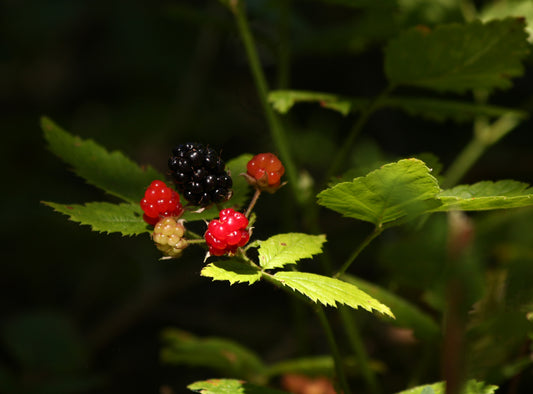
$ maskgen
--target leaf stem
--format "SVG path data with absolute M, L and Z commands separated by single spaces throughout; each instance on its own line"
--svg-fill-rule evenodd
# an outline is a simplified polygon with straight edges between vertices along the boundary
M 258 188 L 256 188 L 253 196 L 245 213 L 245 217 L 248 218 L 252 211 L 257 201 L 261 194 L 261 190 Z
M 395 85 L 390 84 L 363 109 L 353 126 L 348 136 L 344 141 L 342 146 L 335 158 L 327 173 L 326 180 L 328 180 L 337 173 L 343 163 L 347 161 L 348 156 L 353 147 L 354 142 L 371 115 L 382 106 L 383 102 L 395 88 Z
M 474 164 L 485 152 L 488 148 L 497 142 L 512 130 L 520 123 L 520 119 L 512 114 L 507 114 L 502 116 L 492 124 L 484 122 L 477 122 L 474 131 L 474 135 L 472 139 L 459 154 L 447 171 L 445 175 L 445 179 L 442 183 L 442 188 L 449 188 L 457 184 Z
M 298 190 L 298 176 L 295 163 L 291 154 L 287 137 L 279 118 L 274 112 L 268 101 L 269 88 L 263 71 L 260 62 L 253 36 L 252 36 L 244 8 L 243 1 L 236 0 L 230 3 L 230 10 L 233 12 L 241 39 L 242 39 L 250 68 L 257 90 L 260 102 L 270 129 L 271 135 L 280 157 L 283 162 L 290 185 L 297 200 L 301 202 L 300 194 Z
M 368 387 L 370 393 L 376 394 L 380 392 L 375 374 L 370 365 L 368 354 L 364 346 L 360 333 L 360 331 L 350 311 L 344 306 L 339 306 L 338 310 L 343 324 L 342 324 L 348 339 L 350 345 L 357 359 L 359 368 Z
M 345 272 L 355 260 L 362 251 L 377 237 L 384 231 L 385 227 L 380 225 L 375 227 L 372 233 L 369 234 L 357 247 L 352 253 L 343 265 L 337 272 L 333 277 L 337 278 L 344 274 Z
M 337 382 L 341 392 L 345 394 L 350 394 L 350 390 L 348 385 L 344 371 L 343 364 L 340 352 L 337 344 L 335 338 L 333 331 L 322 306 L 316 303 L 314 309 L 318 317 L 324 331 L 329 344 L 334 361 L 335 368 L 338 382 Z

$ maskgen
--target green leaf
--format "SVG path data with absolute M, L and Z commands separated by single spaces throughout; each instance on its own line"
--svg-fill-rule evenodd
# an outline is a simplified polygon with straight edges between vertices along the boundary
M 486 384 L 486 383 L 477 381 L 473 379 L 468 381 L 467 381 L 462 391 L 461 390 L 462 394 L 493 394 L 497 390 L 498 386 Z M 436 394 L 444 394 L 446 390 L 445 381 L 436 383 L 419 386 L 406 390 L 396 393 L 397 394 L 424 394 L 432 392 Z
M 209 264 L 202 269 L 201 274 L 203 276 L 212 278 L 214 280 L 225 280 L 229 281 L 231 285 L 237 282 L 240 283 L 246 283 L 251 284 L 261 279 L 261 272 L 256 268 L 248 265 L 240 261 L 232 259 L 234 260 L 226 260 L 214 262 Z
M 437 339 L 441 332 L 439 326 L 429 315 L 425 313 L 413 304 L 377 285 L 348 274 L 343 274 L 342 279 L 349 283 L 353 284 L 366 293 L 377 298 L 383 302 L 394 311 L 395 319 L 390 323 L 399 327 L 412 329 L 416 337 L 423 341 L 431 341 Z
M 520 119 L 525 119 L 529 116 L 527 112 L 504 107 L 475 103 L 468 101 L 444 99 L 428 97 L 415 97 L 390 96 L 382 98 L 378 103 L 379 106 L 399 109 L 413 116 L 420 116 L 432 120 L 441 122 L 450 119 L 458 122 L 469 121 L 478 116 L 483 116 L 494 118 L 507 114 L 511 114 Z M 292 90 L 277 90 L 269 93 L 269 100 L 279 113 L 286 113 L 296 104 L 300 102 L 318 102 L 322 107 L 334 110 L 346 115 L 351 112 L 357 112 L 367 107 L 371 101 L 366 98 L 348 97 L 327 93 Z
M 480 19 L 484 22 L 495 19 L 499 19 L 507 17 L 520 17 L 525 18 L 527 24 L 526 31 L 529 35 L 528 41 L 533 44 L 533 2 L 530 0 L 507 0 L 509 1 L 490 2 L 481 10 Z
M 469 121 L 479 116 L 485 116 L 491 118 L 500 117 L 507 114 L 511 114 L 520 119 L 525 119 L 529 116 L 526 112 L 510 108 L 468 102 L 457 100 L 439 99 L 427 97 L 408 97 L 392 96 L 384 99 L 381 105 L 384 107 L 396 108 L 404 111 L 412 116 L 420 116 L 432 120 L 441 122 L 449 119 L 458 122 Z
M 320 275 L 309 273 L 289 271 L 280 271 L 273 275 L 273 278 L 280 282 L 281 284 L 299 292 L 309 298 L 315 303 L 319 302 L 327 306 L 331 306 L 336 307 L 336 303 L 345 304 L 355 309 L 361 307 L 370 312 L 377 311 L 394 318 L 394 316 L 389 308 L 361 290 L 354 285 L 337 279 Z
M 142 218 L 142 211 L 138 204 L 130 204 L 126 203 L 118 204 L 114 204 L 106 202 L 91 202 L 83 205 L 75 204 L 60 204 L 52 202 L 42 202 L 57 211 L 68 216 L 70 220 L 80 223 L 80 225 L 89 225 L 93 231 L 108 233 L 118 232 L 125 236 L 129 236 L 136 235 L 150 231 L 147 225 Z
M 370 222 L 377 226 L 403 218 L 407 216 L 412 217 L 422 214 L 425 210 L 434 209 L 441 204 L 435 197 L 441 191 L 437 181 L 430 173 L 430 169 L 421 161 L 417 159 L 406 159 L 393 163 L 387 164 L 363 177 L 356 178 L 351 182 L 340 183 L 319 193 L 317 197 L 319 204 L 349 217 Z
M 364 108 L 368 105 L 369 101 L 368 99 L 358 98 L 348 98 L 337 95 L 327 93 L 293 90 L 276 90 L 270 92 L 268 98 L 269 101 L 278 112 L 285 114 L 297 103 L 302 102 L 318 102 L 322 106 L 339 112 L 346 116 L 349 112 L 358 111 Z
M 86 180 L 90 184 L 104 190 L 110 194 L 132 203 L 138 204 L 144 194 L 145 190 L 152 181 L 157 179 L 164 180 L 164 176 L 150 166 L 142 168 L 118 151 L 110 152 L 91 140 L 84 140 L 70 134 L 61 128 L 48 118 L 42 118 L 41 125 L 50 150 L 68 164 L 72 166 L 75 173 Z
M 250 154 L 242 154 L 226 163 L 226 169 L 231 176 L 233 183 L 232 189 L 233 193 L 232 198 L 221 205 L 224 208 L 230 208 L 238 209 L 242 207 L 247 201 L 250 190 L 250 187 L 244 177 L 239 174 L 246 173 L 246 166 L 248 162 L 253 156 Z M 183 214 L 182 218 L 188 221 L 209 220 L 219 216 L 219 210 L 215 205 L 210 208 L 199 212 L 187 211 Z
M 325 355 L 323 356 L 317 356 L 286 360 L 278 362 L 268 367 L 266 372 L 269 377 L 272 377 L 290 373 L 296 373 L 313 376 L 317 376 L 318 375 L 332 377 L 334 376 L 334 361 L 331 355 Z
M 509 88 L 511 85 L 510 78 L 522 75 L 523 69 L 521 61 L 528 53 L 527 35 L 524 30 L 524 19 L 510 18 L 509 19 L 493 21 L 483 24 L 478 21 L 463 25 L 457 24 L 441 25 L 434 30 L 424 27 L 416 27 L 405 32 L 388 44 L 385 54 L 385 71 L 390 82 L 397 85 L 419 86 L 440 91 L 462 92 L 473 89 Z
M 203 394 L 288 394 L 287 392 L 276 390 L 261 386 L 254 385 L 243 381 L 230 379 L 209 379 L 211 380 L 201 381 L 190 384 L 187 388 L 192 391 Z
M 255 353 L 235 342 L 226 339 L 214 337 L 199 338 L 187 332 L 176 329 L 167 329 L 162 332 L 163 347 L 160 354 L 161 362 L 176 365 L 185 365 L 212 368 L 224 376 L 237 377 L 256 382 L 261 382 L 265 380 L 266 367 Z
M 438 196 L 443 203 L 441 206 L 431 210 L 441 212 L 455 209 L 467 211 L 475 211 L 514 208 L 524 207 L 533 205 L 533 188 L 524 183 L 511 180 L 502 180 L 496 182 L 488 181 L 484 181 L 469 185 L 460 185 L 450 189 L 442 191 Z
M 288 264 L 295 264 L 299 259 L 310 258 L 314 255 L 322 252 L 322 246 L 326 239 L 325 235 L 311 235 L 300 233 L 288 233 L 286 234 L 279 234 L 269 238 L 265 241 L 259 241 L 259 261 L 262 268 L 269 269 L 280 268 Z

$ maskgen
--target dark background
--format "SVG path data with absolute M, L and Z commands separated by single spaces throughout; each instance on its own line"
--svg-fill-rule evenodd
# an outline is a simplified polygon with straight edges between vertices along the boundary
M 297 354 L 292 310 L 284 295 L 266 286 L 230 286 L 199 277 L 203 256 L 200 250 L 190 250 L 180 261 L 161 262 L 147 235 L 130 238 L 92 233 L 39 202 L 81 203 L 109 198 L 73 175 L 65 164 L 46 150 L 38 120 L 45 114 L 76 135 L 93 139 L 110 150 L 121 150 L 135 161 L 152 165 L 165 173 L 166 157 L 174 145 L 192 140 L 220 147 L 226 160 L 246 152 L 275 152 L 231 14 L 216 1 L 8 1 L 0 2 L 0 102 L 2 139 L 0 146 L 3 168 L 1 292 L 0 382 L 6 387 L 22 387 L 22 392 L 156 392 L 161 385 L 171 385 L 178 393 L 189 382 L 210 377 L 208 370 L 162 366 L 158 360 L 160 329 L 170 325 L 201 335 L 215 335 L 239 340 L 271 362 Z M 287 80 L 279 80 L 277 57 L 284 44 L 279 35 L 284 1 L 249 1 L 250 21 L 271 86 L 331 92 L 355 96 L 372 96 L 385 87 L 382 65 L 382 45 L 398 30 L 419 21 L 416 11 L 399 17 L 399 23 L 374 28 L 373 36 L 360 44 L 334 29 L 359 16 L 358 11 L 309 1 L 292 1 L 290 69 Z M 415 119 L 394 111 L 381 111 L 373 116 L 361 138 L 368 148 L 384 152 L 387 157 L 403 157 L 425 151 L 435 152 L 446 166 L 471 137 L 470 124 L 436 123 Z M 291 133 L 299 166 L 320 177 L 354 119 L 307 104 L 298 106 L 285 121 Z M 465 181 L 510 178 L 532 183 L 531 121 L 517 128 L 475 166 Z M 277 218 L 290 210 L 290 190 L 284 190 L 260 203 L 256 211 L 265 218 L 258 236 L 285 231 L 299 231 L 302 211 L 291 220 Z M 494 103 L 531 110 L 532 78 L 527 75 L 515 81 L 514 89 L 494 95 Z M 314 353 L 326 349 L 316 322 L 311 319 L 307 349 Z M 440 22 L 460 20 L 456 12 L 442 13 Z M 398 10 L 389 10 L 392 20 Z M 39 350 L 29 357 L 28 349 Z

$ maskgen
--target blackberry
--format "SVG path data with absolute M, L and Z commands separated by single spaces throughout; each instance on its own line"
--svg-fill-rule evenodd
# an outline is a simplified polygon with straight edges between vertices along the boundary
M 178 190 L 187 201 L 192 204 L 205 207 L 213 203 L 219 203 L 228 199 L 231 194 L 232 180 L 228 173 L 224 170 L 225 164 L 215 150 L 198 143 L 186 143 L 177 146 L 173 149 L 168 161 L 168 166 L 174 181 Z

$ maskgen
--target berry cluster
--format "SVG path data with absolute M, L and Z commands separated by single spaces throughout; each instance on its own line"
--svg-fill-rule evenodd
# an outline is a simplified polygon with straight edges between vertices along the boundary
M 153 240 L 156 244 L 157 248 L 167 256 L 172 257 L 178 257 L 188 245 L 186 240 L 183 236 L 185 232 L 184 226 L 171 217 L 165 217 L 156 223 L 152 237 Z
M 229 208 L 220 211 L 220 217 L 209 222 L 207 230 L 204 237 L 209 247 L 209 254 L 217 256 L 221 256 L 225 254 L 233 254 L 240 247 L 244 246 L 248 241 L 250 236 L 249 231 L 245 229 L 249 223 L 248 219 L 241 213 Z
M 180 217 L 184 210 L 180 202 L 180 198 L 177 192 L 166 186 L 166 184 L 159 180 L 155 180 L 150 185 L 146 191 L 143 199 L 141 200 L 140 205 L 144 213 L 143 218 L 149 225 L 155 225 L 161 217 Z
M 194 205 L 207 206 L 213 203 L 219 203 L 228 199 L 231 195 L 232 179 L 224 169 L 225 165 L 214 149 L 206 148 L 202 145 L 197 143 L 187 143 L 180 145 L 173 149 L 172 153 L 168 161 L 168 165 L 177 188 L 182 194 L 185 199 Z
M 285 169 L 281 162 L 277 157 L 277 156 L 271 153 L 262 153 L 253 157 L 247 164 L 247 175 L 252 178 L 257 186 L 262 189 L 268 189 L 273 190 L 279 187 L 281 177 L 284 173 Z

